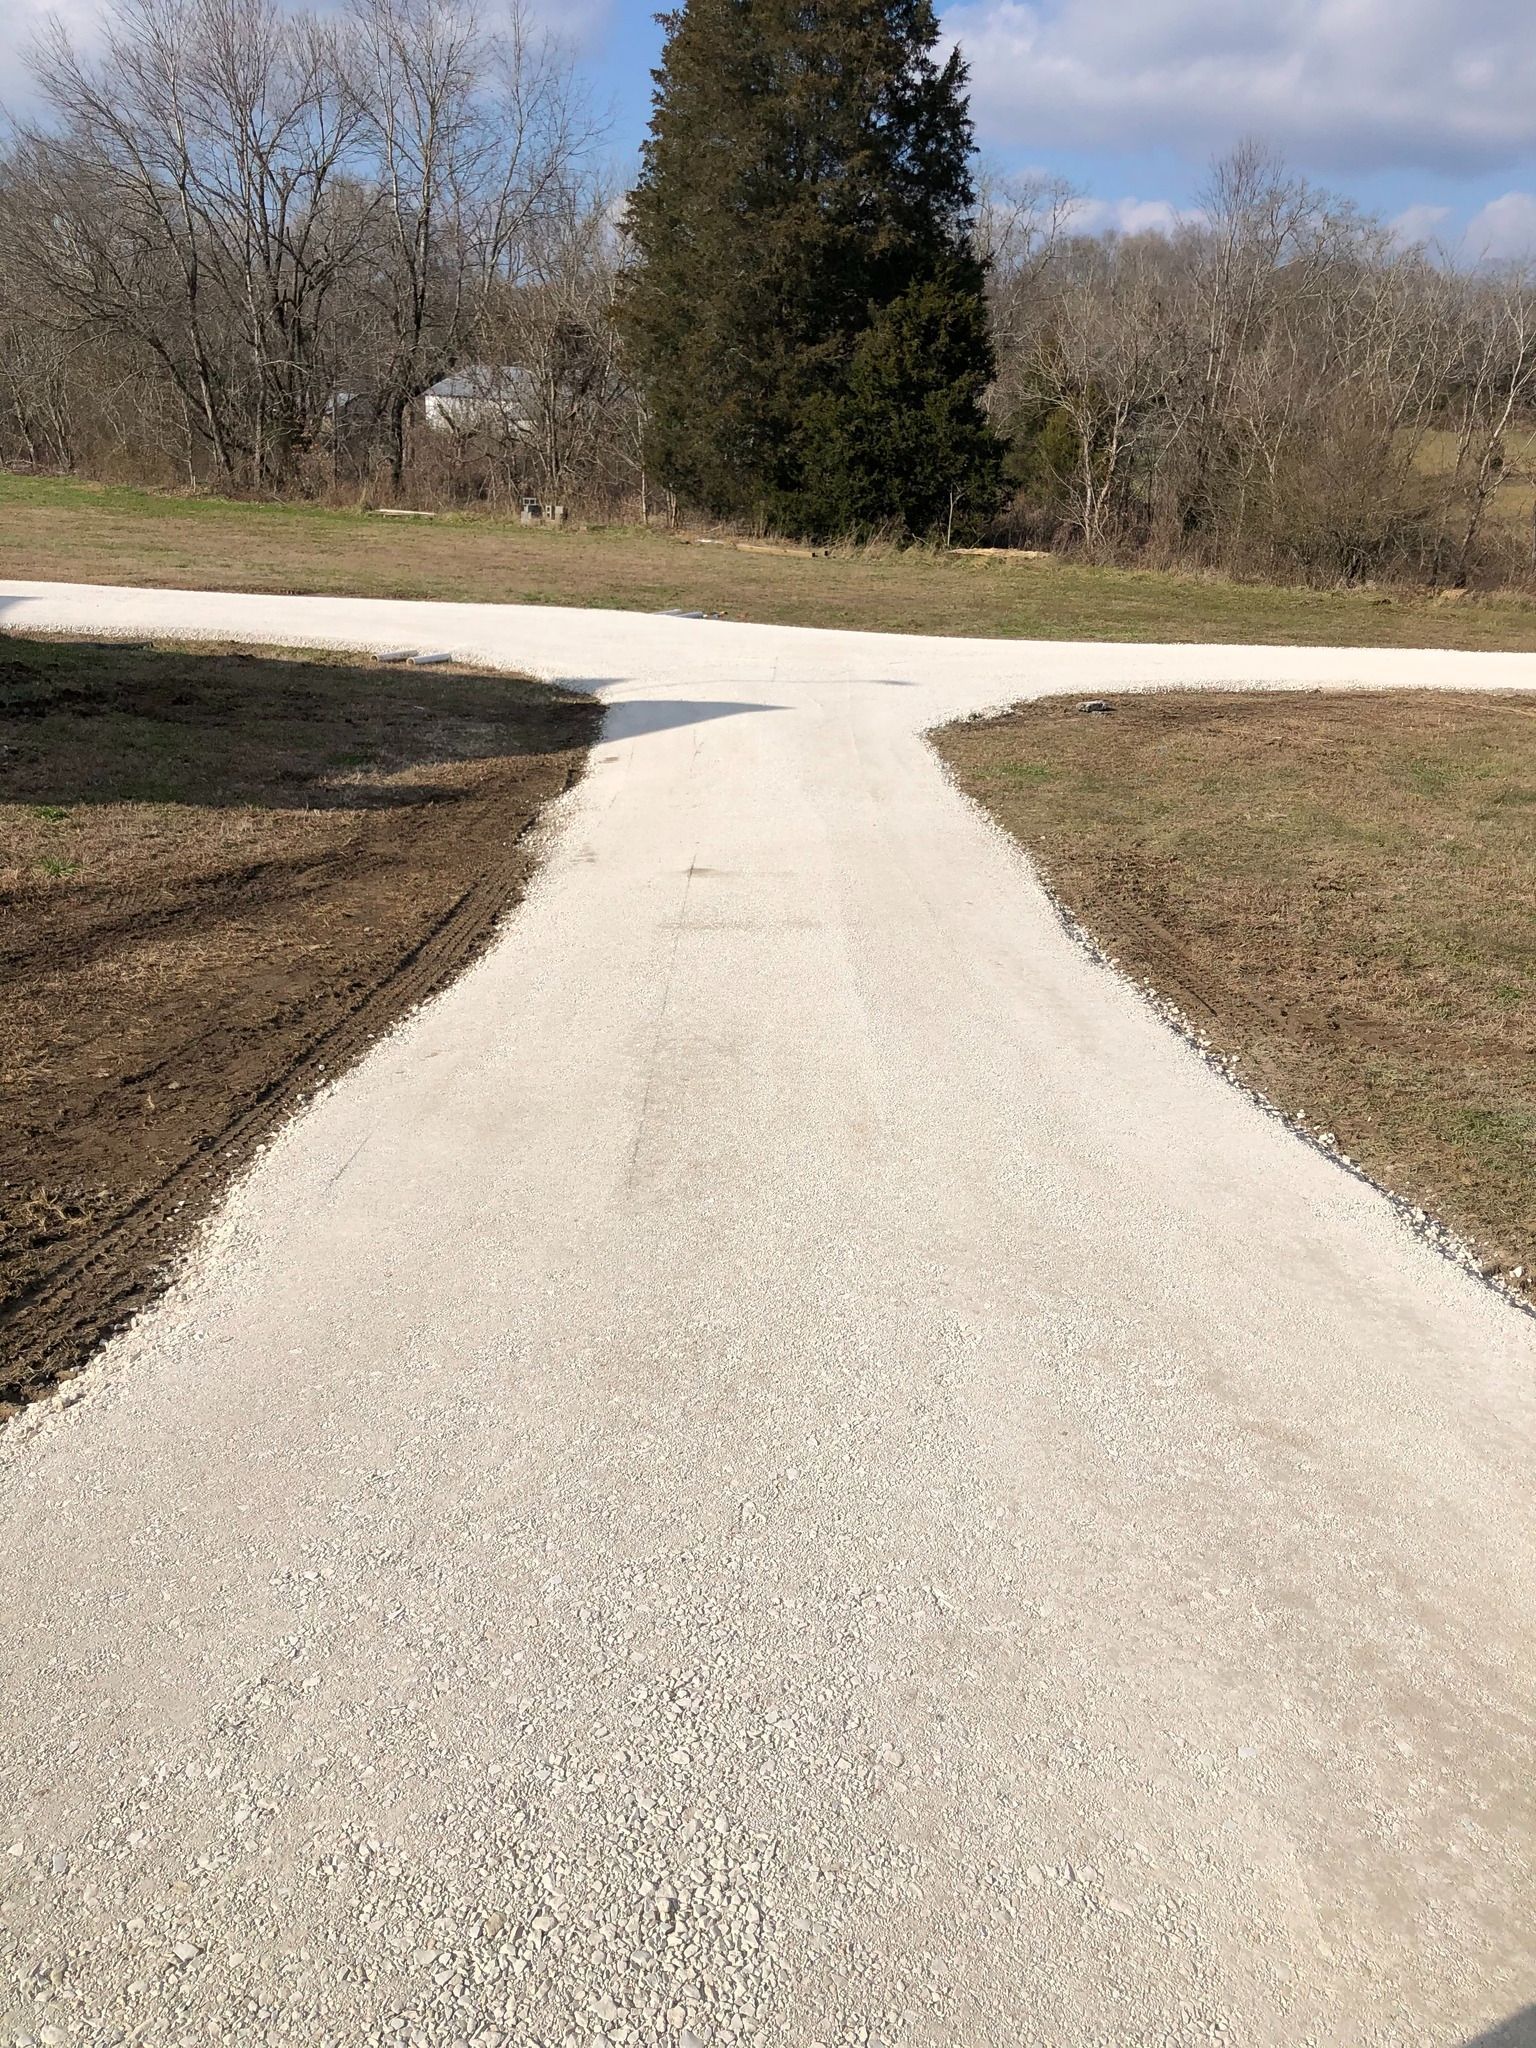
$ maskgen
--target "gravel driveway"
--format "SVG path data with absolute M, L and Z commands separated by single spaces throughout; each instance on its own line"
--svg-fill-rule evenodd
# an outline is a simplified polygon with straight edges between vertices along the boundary
M 1412 1237 L 1383 1200 L 1251 1106 L 1063 935 L 1021 858 L 944 783 L 922 728 L 1027 693 L 1162 681 L 1536 684 L 1536 657 L 960 643 L 592 613 L 0 585 L 0 625 L 440 649 L 600 687 L 613 707 L 590 774 L 564 805 L 541 879 L 488 956 L 287 1128 L 228 1204 L 187 1278 L 69 1391 L 0 1438 L 6 1736 L 0 1770 L 0 2041 L 176 2044 L 898 2044 L 1401 2043 L 1525 2042 L 1536 1989 L 1536 1745 L 1532 1738 L 1536 1326 Z

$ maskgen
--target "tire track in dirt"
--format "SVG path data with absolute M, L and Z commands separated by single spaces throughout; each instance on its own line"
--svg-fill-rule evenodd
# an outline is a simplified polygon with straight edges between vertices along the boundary
M 0 1171 L 0 1227 L 11 1284 L 0 1301 L 0 1418 L 50 1390 L 162 1290 L 206 1215 L 276 1127 L 420 1003 L 445 986 L 485 947 L 502 915 L 520 899 L 535 864 L 528 837 L 546 806 L 578 778 L 600 715 L 591 703 L 539 703 L 537 745 L 521 758 L 476 760 L 452 771 L 457 782 L 334 813 L 338 836 L 208 873 L 158 876 L 152 891 L 76 891 L 41 928 L 17 909 L 1 964 L 12 987 L 29 993 L 5 1057 L 14 1153 Z M 114 1010 L 114 965 L 129 979 L 146 953 L 171 963 L 171 986 Z

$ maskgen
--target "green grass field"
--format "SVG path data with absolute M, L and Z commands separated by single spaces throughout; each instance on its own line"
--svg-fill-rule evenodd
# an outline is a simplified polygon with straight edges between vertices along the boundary
M 1470 597 L 1455 603 L 1379 591 L 1311 591 L 1150 572 L 1090 568 L 1048 559 L 979 557 L 870 549 L 821 555 L 748 551 L 635 528 L 540 530 L 472 513 L 411 521 L 309 506 L 259 504 L 0 475 L 0 577 L 202 588 L 718 612 L 728 617 L 809 626 L 1017 638 L 1536 649 L 1536 600 Z
M 1490 528 L 1513 529 L 1528 535 L 1536 508 L 1536 486 L 1532 482 L 1529 467 L 1532 447 L 1517 436 L 1513 460 L 1498 482 L 1488 506 L 1487 519 Z M 1447 430 L 1433 430 L 1423 436 L 1418 455 L 1418 466 L 1425 475 L 1442 476 L 1455 467 L 1457 437 Z

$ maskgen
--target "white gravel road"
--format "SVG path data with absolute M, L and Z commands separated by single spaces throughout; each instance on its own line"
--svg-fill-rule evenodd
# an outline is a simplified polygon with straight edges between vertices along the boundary
M 1022 859 L 945 784 L 922 729 L 1023 694 L 1171 681 L 1536 685 L 1532 658 L 1015 644 L 831 634 L 606 613 L 185 594 L 0 584 L 0 625 L 440 649 L 600 687 L 612 708 L 588 778 L 562 807 L 541 878 L 488 957 L 289 1126 L 230 1201 L 186 1279 L 83 1378 L 77 1400 L 30 1415 L 0 1439 L 6 1724 L 0 1763 L 0 2042 L 185 2044 L 943 2044 L 1433 2044 L 1533 2038 L 1536 1326 L 1411 1236 L 1382 1199 L 1260 1113 L 1063 935 Z

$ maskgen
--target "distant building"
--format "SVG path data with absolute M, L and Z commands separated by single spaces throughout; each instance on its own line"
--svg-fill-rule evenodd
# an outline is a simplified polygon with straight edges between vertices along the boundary
M 429 388 L 423 396 L 423 415 L 428 427 L 462 435 L 487 431 L 500 437 L 515 438 L 532 432 L 536 409 L 536 380 L 531 372 L 519 366 L 469 365 L 455 371 Z

